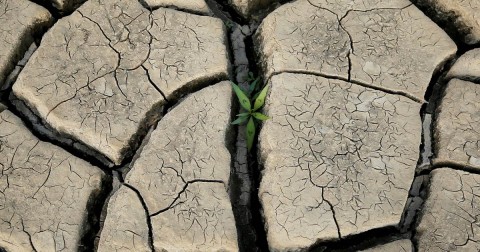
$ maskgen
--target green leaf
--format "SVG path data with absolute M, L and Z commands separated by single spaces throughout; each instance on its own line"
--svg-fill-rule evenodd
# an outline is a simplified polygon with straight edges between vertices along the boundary
M 253 81 L 255 79 L 254 76 L 253 72 L 249 72 L 248 74 L 247 81 Z
M 264 121 L 269 119 L 271 118 L 263 114 L 257 112 L 252 114 L 254 118 L 255 118 L 259 120 Z
M 250 115 L 250 113 L 248 112 L 244 113 L 237 114 L 237 117 L 241 117 Z
M 266 85 L 258 95 L 255 100 L 253 111 L 255 111 L 262 107 L 264 105 L 266 96 L 268 92 L 268 85 Z
M 251 116 L 247 124 L 246 129 L 247 147 L 248 151 L 250 151 L 253 145 L 253 143 L 255 135 L 255 124 L 252 117 Z
M 249 99 L 241 89 L 236 84 L 232 83 L 231 84 L 233 89 L 237 96 L 240 103 L 242 107 L 248 111 L 252 110 L 251 109 L 251 104 Z
M 238 118 L 231 123 L 233 125 L 240 124 L 246 121 L 249 117 L 248 115 L 246 116 L 242 116 Z
M 260 78 L 256 78 L 250 85 L 249 88 L 248 93 L 251 94 L 255 91 L 258 81 L 259 83 Z

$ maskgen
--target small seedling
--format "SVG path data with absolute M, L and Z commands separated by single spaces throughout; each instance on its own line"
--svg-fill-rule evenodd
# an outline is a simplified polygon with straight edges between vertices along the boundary
M 231 30 L 234 26 L 234 23 L 230 20 L 225 21 L 224 23 L 227 28 L 227 29 Z
M 247 146 L 248 151 L 250 151 L 253 145 L 254 138 L 256 133 L 256 126 L 258 125 L 258 121 L 264 121 L 269 119 L 269 117 L 257 111 L 264 105 L 266 96 L 268 92 L 268 84 L 260 91 L 256 93 L 255 92 L 258 88 L 259 78 L 254 78 L 250 72 L 248 80 L 251 84 L 249 86 L 248 90 L 242 90 L 237 84 L 231 83 L 234 91 L 239 100 L 240 104 L 244 111 L 236 116 L 239 117 L 231 123 L 234 124 L 241 124 L 247 122 L 246 130 Z

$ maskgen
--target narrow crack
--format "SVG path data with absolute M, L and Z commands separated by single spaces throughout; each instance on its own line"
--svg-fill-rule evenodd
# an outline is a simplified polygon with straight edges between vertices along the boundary
M 147 76 L 149 82 L 163 97 L 168 104 L 169 102 L 169 101 L 164 93 L 154 82 L 151 78 L 149 71 L 144 65 L 141 65 L 142 69 L 144 69 L 145 73 Z
M 286 71 L 274 72 L 269 78 L 270 80 L 273 76 L 278 75 L 283 73 L 287 73 L 302 74 L 310 75 L 322 77 L 328 79 L 339 80 L 347 82 L 361 86 L 373 89 L 384 92 L 390 94 L 398 95 L 403 96 L 415 102 L 420 103 L 424 103 L 424 101 L 412 95 L 402 91 L 397 91 L 384 88 L 370 84 L 362 82 L 355 80 L 350 80 L 349 82 L 348 78 L 315 72 L 316 71 L 302 70 L 290 70 Z
M 180 199 L 181 195 L 181 194 L 185 193 L 188 188 L 189 185 L 196 183 L 219 183 L 224 184 L 224 182 L 219 180 L 214 180 L 198 179 L 194 179 L 196 180 L 187 181 L 182 189 L 177 195 L 175 199 L 169 204 L 169 206 L 156 212 L 151 214 L 150 217 L 154 217 L 164 212 L 169 210 L 175 206 L 176 205 L 182 204 L 183 202 L 176 202 Z
M 333 205 L 330 201 L 326 199 L 324 195 L 325 191 L 323 187 L 322 189 L 322 198 L 329 206 L 332 213 L 332 216 L 335 223 L 337 230 L 339 240 L 340 239 L 342 239 L 341 230 L 337 219 L 336 216 L 335 210 Z
M 28 238 L 30 245 L 34 252 L 38 252 L 38 251 L 35 246 L 32 240 L 31 234 L 27 231 L 25 230 L 25 226 L 23 220 L 24 219 L 20 219 L 22 226 L 22 230 L 28 237 Z
M 153 240 L 153 230 L 151 220 L 151 215 L 150 215 L 148 207 L 140 192 L 134 187 L 126 183 L 123 183 L 124 186 L 132 190 L 136 194 L 142 205 L 145 211 L 145 215 L 147 219 L 148 233 L 148 241 L 150 249 L 154 252 L 155 250 Z

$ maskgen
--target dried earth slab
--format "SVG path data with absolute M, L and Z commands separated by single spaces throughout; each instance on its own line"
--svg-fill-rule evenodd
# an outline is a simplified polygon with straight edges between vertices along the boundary
M 58 21 L 54 27 L 45 35 L 40 46 L 29 61 L 13 87 L 13 94 L 21 100 L 49 127 L 64 137 L 73 139 L 104 155 L 114 164 L 119 165 L 138 144 L 138 139 L 145 134 L 146 129 L 158 121 L 161 114 L 161 107 L 170 99 L 175 99 L 185 93 L 202 87 L 215 80 L 228 78 L 229 64 L 225 42 L 225 29 L 220 19 L 195 15 L 169 9 L 160 8 L 150 13 L 137 1 L 96 0 L 88 2 L 71 15 Z
M 463 0 L 459 1 L 451 0 L 414 0 L 419 5 L 425 7 L 427 11 L 433 14 L 435 19 L 439 20 L 446 25 L 448 29 L 456 30 L 456 33 L 460 34 L 464 42 L 471 45 L 480 43 L 480 1 L 476 0 Z
M 106 217 L 101 234 L 98 248 L 98 252 L 125 251 L 148 252 L 152 252 L 151 243 L 149 239 L 149 229 L 147 221 L 148 215 L 142 204 L 142 200 L 136 192 L 129 187 L 123 186 L 109 199 Z
M 480 176 L 462 171 L 458 171 L 448 168 L 435 169 L 431 174 L 431 182 L 429 190 L 429 194 L 424 206 L 418 226 L 415 238 L 418 245 L 418 251 L 480 251 L 480 226 L 478 219 L 480 212 L 479 206 L 480 202 L 479 191 Z
M 139 0 L 144 2 L 145 5 L 149 8 L 155 9 L 160 7 L 164 7 L 173 8 L 189 12 L 202 14 L 207 15 L 211 15 L 213 14 L 211 10 L 207 4 L 205 0 Z
M 44 8 L 32 2 L 25 0 L 0 0 L 0 23 L 2 24 L 0 28 L 0 89 L 1 89 L 8 75 L 14 68 L 16 64 L 23 56 L 29 47 L 34 42 L 34 38 L 39 35 L 51 25 L 53 20 L 51 14 Z
M 454 79 L 449 82 L 440 105 L 437 110 L 438 115 L 435 123 L 434 130 L 436 155 L 433 161 L 437 165 L 447 165 L 451 164 L 455 165 L 466 166 L 476 169 L 480 169 L 480 85 L 475 83 Z
M 476 81 L 476 82 L 480 81 L 480 49 L 474 49 L 469 51 L 468 51 L 459 58 L 458 59 L 449 71 L 446 76 L 447 79 L 456 78 L 464 80 Z
M 455 44 L 446 33 L 407 0 L 379 1 L 381 0 L 363 1 L 300 0 L 283 5 L 264 19 L 256 35 L 262 65 L 267 79 L 275 74 L 286 72 L 307 73 L 338 78 L 410 96 L 420 101 L 424 100 L 424 95 L 433 73 L 448 59 L 454 55 L 457 49 Z
M 308 75 L 287 73 L 276 75 L 271 78 L 271 91 L 265 107 L 266 112 L 272 119 L 265 122 L 259 137 L 260 158 L 264 168 L 259 193 L 259 197 L 262 204 L 268 243 L 272 251 L 302 251 L 320 242 L 334 240 L 378 228 L 398 225 L 405 205 L 419 155 L 421 136 L 420 104 L 402 96 L 390 94 L 342 81 Z
M 49 143 L 43 142 L 33 136 L 20 120 L 7 110 L 0 112 L 0 247 L 12 252 L 35 251 L 81 251 L 91 249 L 86 243 L 93 232 L 91 215 L 96 211 L 98 198 L 102 194 L 107 182 L 105 174 L 101 170 L 55 146 Z
M 204 89 L 189 96 L 166 115 L 160 122 L 125 179 L 125 184 L 109 203 L 108 211 L 115 214 L 107 216 L 101 236 L 99 250 L 106 251 L 122 248 L 126 251 L 142 251 L 149 250 L 145 210 L 152 226 L 153 246 L 156 251 L 238 251 L 236 226 L 227 189 L 229 182 L 231 162 L 231 156 L 228 148 L 233 144 L 228 142 L 232 138 L 230 126 L 232 93 L 229 82 L 223 82 Z M 125 203 L 131 200 L 138 203 L 126 207 Z M 145 204 L 145 208 L 137 202 L 139 197 Z M 138 192 L 138 196 L 132 192 Z
M 364 250 L 361 252 L 413 252 L 413 245 L 411 241 L 407 239 L 403 239 L 405 240 L 399 240 L 382 245 L 377 246 L 370 249 Z

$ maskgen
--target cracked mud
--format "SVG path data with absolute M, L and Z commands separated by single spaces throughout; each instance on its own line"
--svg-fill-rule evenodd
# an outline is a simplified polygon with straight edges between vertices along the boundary
M 433 163 L 444 164 L 451 163 L 461 166 L 469 166 L 476 169 L 480 169 L 480 85 L 473 83 L 456 79 L 452 79 L 448 84 L 441 104 L 438 109 L 438 117 L 435 126 L 435 132 L 437 141 L 437 156 Z
M 133 164 L 125 180 L 125 184 L 111 201 L 108 210 L 113 215 L 107 215 L 99 246 L 99 251 L 110 251 L 122 248 L 131 251 L 143 251 L 149 248 L 149 242 L 153 242 L 153 248 L 157 251 L 199 250 L 204 251 L 238 251 L 236 228 L 232 210 L 227 191 L 229 182 L 231 159 L 227 139 L 231 137 L 229 121 L 231 117 L 231 91 L 228 81 L 204 89 L 188 97 L 164 117 L 150 137 L 149 141 L 138 158 Z M 138 202 L 139 195 L 146 205 L 135 204 L 135 209 L 125 204 L 124 194 Z M 153 241 L 149 241 L 146 217 L 151 223 L 151 230 Z M 118 219 L 130 219 L 129 223 L 119 224 Z M 131 212 L 141 213 L 132 217 Z M 132 188 L 139 194 L 132 193 Z
M 89 1 L 71 15 L 58 21 L 54 27 L 44 36 L 41 47 L 35 52 L 13 87 L 13 94 L 22 101 L 50 127 L 61 134 L 84 144 L 107 157 L 117 166 L 126 158 L 138 144 L 138 138 L 160 118 L 160 109 L 169 100 L 177 98 L 179 90 L 200 88 L 207 80 L 218 79 L 226 79 L 229 69 L 225 41 L 225 32 L 220 20 L 212 18 L 192 15 L 168 9 L 160 9 L 150 12 L 135 1 L 126 1 L 119 3 L 109 1 Z
M 13 69 L 15 65 L 22 57 L 29 47 L 34 41 L 34 36 L 52 24 L 52 15 L 44 8 L 26 0 L 10 1 L 12 0 L 0 0 L 0 21 L 2 25 L 0 28 L 0 90 L 8 75 Z
M 334 80 L 309 75 L 284 73 L 271 78 L 272 89 L 265 111 L 273 118 L 265 123 L 259 138 L 261 157 L 264 166 L 263 177 L 259 194 L 264 209 L 269 245 L 275 250 L 289 251 L 298 247 L 307 248 L 320 241 L 336 239 L 376 228 L 398 224 L 406 201 L 418 158 L 421 133 L 420 104 L 405 97 L 390 94 L 338 80 Z
M 7 111 L 2 111 L 0 115 L 0 206 L 0 245 L 8 251 L 77 251 L 82 245 L 81 240 L 85 234 L 92 231 L 88 222 L 89 201 L 103 190 L 106 182 L 105 174 L 101 170 L 74 156 L 54 145 L 41 141 L 31 134 L 19 118 Z
M 0 213 L 0 251 L 103 251 L 387 251 L 478 251 L 480 247 L 478 218 L 480 162 L 480 63 L 478 1 L 418 0 L 357 0 L 339 1 L 317 0 L 189 0 L 0 0 Z M 263 112 L 271 118 L 260 125 L 254 151 L 247 153 L 244 127 L 229 124 L 240 110 L 230 85 L 231 80 L 246 88 L 249 71 L 271 87 Z
M 424 207 L 415 238 L 418 243 L 418 247 L 419 251 L 479 251 L 480 245 L 478 238 L 479 234 L 479 225 L 478 220 L 480 199 L 478 195 L 478 191 L 480 179 L 478 175 L 462 171 L 456 171 L 449 168 L 441 168 L 432 172 L 432 179 L 427 200 Z

